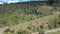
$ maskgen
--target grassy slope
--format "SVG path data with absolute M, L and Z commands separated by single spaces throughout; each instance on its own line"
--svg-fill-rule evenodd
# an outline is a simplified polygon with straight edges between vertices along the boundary
M 35 26 L 38 26 L 42 24 L 40 23 L 44 23 L 45 24 L 50 22 L 48 21 L 51 21 L 58 17 L 58 15 L 54 14 L 56 15 L 52 14 L 54 15 L 51 15 L 40 18 L 37 19 L 32 21 L 21 23 L 17 25 L 13 26 L 12 25 L 9 29 L 12 31 L 16 32 L 20 29 L 22 28 L 23 29 L 27 29 L 28 25 L 29 27 L 31 23 L 33 25 Z M 45 27 L 45 29 L 46 29 L 46 28 Z M 9 32 L 9 34 L 10 34 L 10 33 Z
M 32 20 L 37 19 L 37 16 L 39 19 L 41 15 L 42 17 L 46 15 L 43 14 L 43 11 L 44 11 L 45 14 L 47 12 L 48 14 L 50 10 L 51 11 L 53 8 L 54 7 L 46 6 L 42 6 L 40 7 L 39 7 L 37 11 L 40 12 L 42 12 L 43 15 L 39 14 L 37 15 L 27 15 L 15 13 L 11 14 L 0 14 L 0 23 L 1 21 L 8 24 L 6 24 L 7 25 L 9 25 L 10 21 L 13 25 L 16 24 L 18 21 L 18 23 L 22 23 L 28 21 L 30 21 L 32 18 Z M 4 25 L 5 26 L 5 24 L 3 24 L 1 27 Z M 17 17 L 17 18 L 14 17 L 18 16 Z M 47 7 L 47 8 L 46 9 L 46 7 Z M 14 21 L 15 21 L 15 22 L 14 23 Z M 43 10 L 42 10 L 42 9 L 43 9 Z
M 47 24 L 45 23 L 49 23 L 49 21 L 53 20 L 59 16 L 55 15 L 49 15 L 51 16 L 47 16 L 37 19 L 32 21 L 19 24 L 15 26 L 10 27 L 10 30 L 14 30 L 15 32 L 19 30 L 20 28 L 25 29 L 27 29 L 28 25 L 29 27 L 31 23 L 33 25 L 35 26 L 38 26 L 42 24 L 42 23 Z
M 54 20 L 55 18 L 57 18 L 57 15 L 50 15 L 50 16 L 47 16 L 40 18 L 37 19 L 37 16 L 36 15 L 26 15 L 25 16 L 22 14 L 22 15 L 19 14 L 10 14 L 10 15 L 4 15 L 3 16 L 2 15 L 0 16 L 1 18 L 0 18 L 1 20 L 0 21 L 7 19 L 10 20 L 10 19 L 13 19 L 15 16 L 20 16 L 18 22 L 21 24 L 18 24 L 18 25 L 12 26 L 10 27 L 11 32 L 13 30 L 16 32 L 16 31 L 18 31 L 21 27 L 22 29 L 27 29 L 28 26 L 30 26 L 31 23 L 32 25 L 39 26 L 41 23 L 49 23 L 50 20 L 52 21 L 52 20 Z M 38 11 L 44 12 L 44 11 L 49 11 L 51 8 L 53 9 L 52 7 L 49 7 L 49 6 L 43 6 L 38 9 Z M 30 22 L 27 21 L 30 19 L 31 16 L 33 18 L 33 21 L 30 20 Z M 26 17 L 23 20 L 21 19 L 22 17 Z M 38 16 L 40 16 L 39 14 Z M 36 20 L 34 20 L 35 18 Z M 14 23 L 14 22 L 11 22 Z M 42 10 L 42 9 L 44 9 Z M 54 11 L 54 10 L 53 10 Z M 24 22 L 24 23 L 23 23 Z

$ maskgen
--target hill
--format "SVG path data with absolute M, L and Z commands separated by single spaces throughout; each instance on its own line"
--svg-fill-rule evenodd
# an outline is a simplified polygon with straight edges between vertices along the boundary
M 6 3 L 2 5 L 0 5 L 0 28 L 3 27 L 7 26 L 10 28 L 6 30 L 4 34 L 31 34 L 33 32 L 38 32 L 36 31 L 44 33 L 43 32 L 46 30 L 56 28 L 58 28 L 60 25 L 60 11 L 59 4 L 47 5 L 47 2 L 39 1 L 34 1 L 32 2 L 27 2 L 19 3 L 21 2 L 17 3 L 13 3 L 9 4 Z M 55 5 L 55 6 L 54 7 L 54 5 Z M 36 19 L 36 20 L 35 21 L 35 19 Z M 31 22 L 30 23 L 30 21 L 31 21 Z M 58 24 L 58 25 L 57 26 L 57 24 Z M 28 31 L 29 31 L 29 32 L 28 33 Z
M 0 21 L 1 25 L 0 23 L 1 26 L 0 27 L 7 26 L 14 25 L 24 22 L 28 21 L 33 20 L 40 17 L 51 15 L 54 10 L 54 8 L 46 5 L 45 3 L 47 2 L 42 2 L 36 1 L 38 2 L 29 2 L 17 3 L 6 4 L 6 3 L 2 5 L 0 5 Z M 45 7 L 44 8 L 44 6 L 45 6 Z M 47 7 L 47 8 L 46 9 L 46 7 Z M 42 9 L 43 9 L 43 10 L 42 11 Z M 28 18 L 28 16 L 29 16 L 29 17 Z

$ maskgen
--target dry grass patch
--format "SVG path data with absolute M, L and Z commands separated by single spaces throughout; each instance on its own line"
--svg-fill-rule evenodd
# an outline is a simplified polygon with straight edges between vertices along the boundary
M 11 32 L 12 31 L 16 31 L 17 32 L 20 28 L 24 29 L 28 29 L 26 28 L 29 27 L 31 25 L 38 26 L 42 24 L 42 23 L 46 23 L 45 24 L 50 22 L 48 21 L 51 21 L 58 17 L 58 15 L 49 15 L 51 16 L 47 16 L 37 19 L 32 21 L 19 24 L 15 26 L 10 27 Z

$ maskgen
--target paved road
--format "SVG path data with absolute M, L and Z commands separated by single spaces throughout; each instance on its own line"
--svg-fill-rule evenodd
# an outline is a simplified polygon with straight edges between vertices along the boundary
M 8 26 L 0 29 L 0 34 L 4 34 L 3 33 L 7 28 L 8 30 Z
M 49 34 L 48 33 L 60 31 L 60 28 L 58 28 L 54 29 L 45 31 L 45 34 Z

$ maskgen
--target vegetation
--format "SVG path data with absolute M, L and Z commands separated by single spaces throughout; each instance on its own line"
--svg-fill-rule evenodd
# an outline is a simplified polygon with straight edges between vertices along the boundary
M 11 26 L 21 23 L 28 21 L 35 20 L 33 19 L 39 18 L 45 16 L 51 15 L 53 11 L 54 8 L 53 7 L 45 6 L 40 6 L 35 4 L 33 5 L 34 4 L 30 5 L 29 2 L 25 4 L 27 5 L 24 4 L 26 3 L 22 3 L 18 4 L 20 3 L 10 4 L 6 4 L 0 5 L 0 20 L 1 26 L 0 27 L 7 25 L 5 26 Z M 32 2 L 31 1 L 31 3 L 32 3 Z M 35 1 L 35 3 L 36 3 L 36 2 Z M 37 4 L 38 4 L 38 3 L 37 2 Z M 28 4 L 29 4 L 29 5 L 28 6 Z M 47 7 L 47 8 L 46 9 L 46 7 Z M 42 11 L 42 9 L 43 9 L 43 10 Z
M 60 31 L 56 31 L 58 32 L 47 33 L 50 34 L 60 34 Z
M 8 28 L 7 31 L 6 30 L 4 34 L 30 34 L 35 32 L 39 32 L 39 34 L 44 34 L 44 31 L 51 29 L 59 28 L 60 26 L 60 9 L 56 7 L 59 7 L 57 6 L 56 6 L 52 5 L 54 6 L 50 5 L 52 6 L 47 6 L 46 2 L 41 2 L 37 1 L 37 2 L 32 3 L 34 2 L 28 2 L 18 3 L 14 3 L 8 4 L 6 3 L 2 5 L 0 5 L 0 28 L 7 26 L 9 26 L 9 30 Z M 35 19 L 36 19 L 36 20 L 35 21 Z

